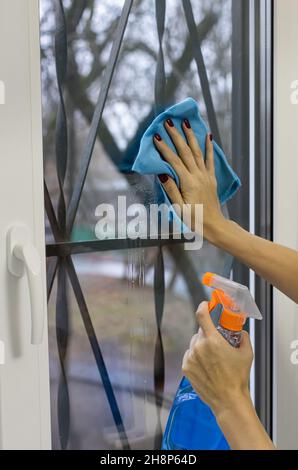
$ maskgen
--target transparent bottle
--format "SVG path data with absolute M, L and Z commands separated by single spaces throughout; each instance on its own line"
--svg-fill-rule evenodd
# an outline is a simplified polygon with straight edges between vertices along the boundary
M 219 324 L 217 327 L 217 329 L 221 334 L 233 347 L 238 348 L 240 344 L 241 340 L 241 331 L 234 331 L 227 329 L 223 327 Z

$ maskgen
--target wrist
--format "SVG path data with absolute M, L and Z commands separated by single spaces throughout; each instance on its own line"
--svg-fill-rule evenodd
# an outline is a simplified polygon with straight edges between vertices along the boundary
M 245 390 L 229 394 L 229 399 L 224 402 L 219 403 L 212 407 L 212 410 L 220 426 L 233 417 L 233 419 L 238 416 L 245 414 L 252 411 L 254 412 L 254 407 L 250 395 L 248 388 L 245 389 Z
M 213 409 L 217 422 L 230 446 L 231 449 L 238 450 L 272 450 L 276 448 L 267 434 L 258 417 L 249 394 L 248 387 L 245 392 L 238 395 L 234 395 L 228 406 L 223 406 Z
M 221 247 L 221 245 L 224 241 L 225 237 L 228 232 L 230 225 L 231 221 L 227 219 L 221 214 L 215 219 L 213 218 L 212 222 L 204 224 L 204 235 L 205 239 L 211 243 L 216 246 Z

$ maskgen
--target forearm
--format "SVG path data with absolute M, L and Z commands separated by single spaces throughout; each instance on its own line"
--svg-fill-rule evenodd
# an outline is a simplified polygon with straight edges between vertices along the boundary
M 246 396 L 240 398 L 234 402 L 232 407 L 215 413 L 219 425 L 224 435 L 232 450 L 271 450 L 275 449 L 273 444 L 262 425 L 256 413 L 250 398 L 249 394 Z
M 218 224 L 208 236 L 209 241 L 218 247 L 228 252 L 235 257 L 292 299 L 298 303 L 298 252 L 274 243 L 251 234 L 232 221 L 223 219 L 222 223 Z

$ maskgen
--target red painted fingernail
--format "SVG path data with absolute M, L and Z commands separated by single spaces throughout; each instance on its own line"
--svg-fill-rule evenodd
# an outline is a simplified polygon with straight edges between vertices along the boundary
M 187 128 L 190 129 L 191 127 L 190 123 L 188 119 L 184 119 L 184 123 Z
M 157 141 L 161 141 L 162 139 L 160 135 L 161 134 L 156 133 L 155 135 L 154 133 L 154 137 Z
M 169 119 L 166 119 L 167 124 L 171 127 L 174 127 L 174 124 L 171 118 L 167 118 Z
M 158 177 L 161 182 L 162 183 L 166 183 L 168 179 L 168 175 L 166 174 L 161 174 L 159 175 L 158 176 Z
M 211 132 L 209 135 L 210 142 L 211 141 L 213 140 L 213 136 Z

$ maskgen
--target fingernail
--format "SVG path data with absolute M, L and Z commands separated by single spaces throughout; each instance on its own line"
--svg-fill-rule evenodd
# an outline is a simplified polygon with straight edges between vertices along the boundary
M 211 132 L 209 135 L 210 142 L 211 141 L 213 140 L 213 136 Z
M 156 133 L 155 132 L 154 137 L 157 141 L 161 141 L 162 139 L 160 135 L 161 134 Z
M 188 119 L 184 119 L 184 123 L 187 128 L 190 129 L 191 127 L 190 123 Z
M 162 183 L 166 183 L 168 179 L 168 175 L 166 174 L 161 174 L 159 175 L 158 176 L 158 177 L 161 182 Z
M 171 127 L 174 127 L 174 124 L 171 118 L 167 118 L 169 119 L 166 119 L 167 124 Z

